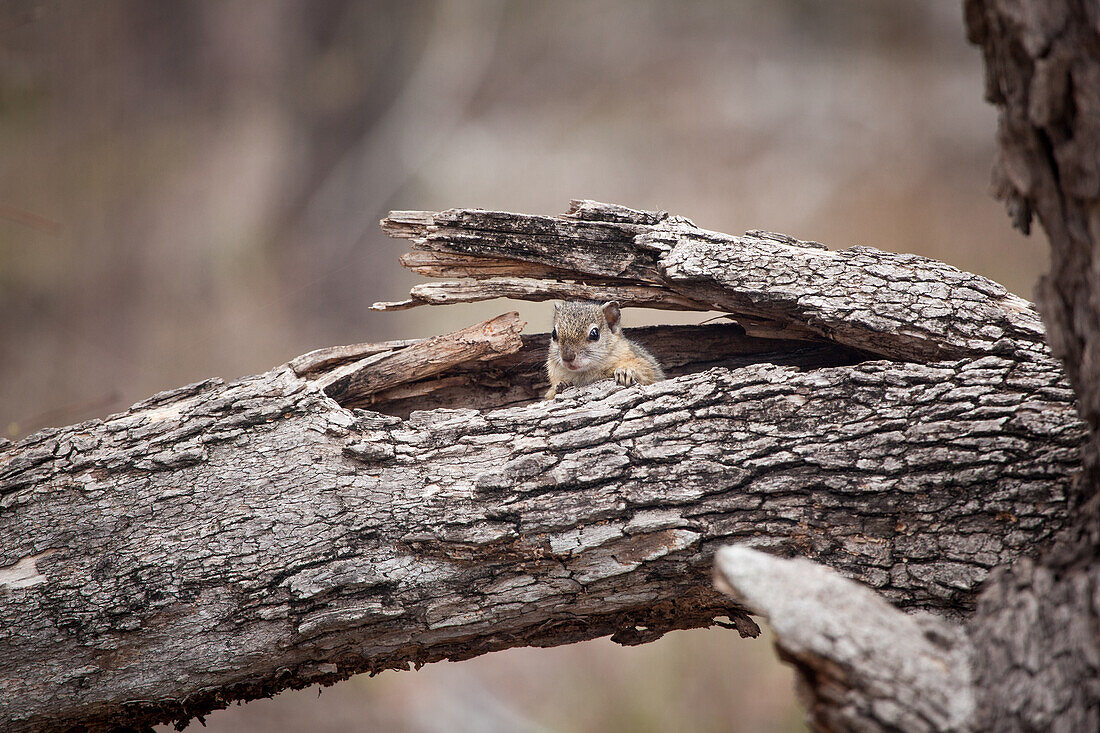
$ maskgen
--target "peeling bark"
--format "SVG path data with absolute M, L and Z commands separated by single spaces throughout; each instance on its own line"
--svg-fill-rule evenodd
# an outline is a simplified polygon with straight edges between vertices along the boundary
M 670 380 L 626 388 L 607 382 L 569 390 L 551 402 L 535 400 L 546 336 L 519 337 L 513 314 L 442 338 L 321 349 L 264 374 L 226 384 L 214 379 L 155 396 L 117 416 L 38 433 L 0 452 L 0 689 L 0 718 L 11 731 L 131 725 L 186 718 L 232 702 L 365 672 L 467 657 L 519 645 L 556 645 L 609 634 L 620 643 L 645 643 L 670 630 L 726 622 L 745 636 L 757 633 L 746 608 L 710 588 L 710 561 L 718 546 L 738 541 L 780 555 L 810 557 L 876 589 L 900 607 L 963 619 L 973 611 L 978 586 L 992 569 L 1027 555 L 1064 528 L 1084 430 L 1060 368 L 1044 351 L 1030 306 L 980 278 L 927 260 L 864 250 L 836 253 L 773 235 L 736 238 L 704 232 L 667 215 L 581 201 L 567 218 L 481 212 L 403 215 L 387 219 L 441 250 L 469 248 L 477 258 L 524 263 L 542 257 L 557 270 L 599 269 L 597 253 L 607 249 L 603 276 L 632 287 L 646 281 L 681 297 L 729 307 L 740 323 L 640 330 L 637 335 L 667 364 Z M 878 283 L 857 288 L 859 268 L 912 285 L 942 275 L 943 283 L 907 294 Z M 767 339 L 745 334 L 762 322 L 800 338 Z M 881 361 L 884 350 L 893 357 L 951 353 L 952 360 Z M 843 277 L 853 294 L 849 306 L 823 270 Z M 892 332 L 888 320 L 905 312 L 913 321 Z M 864 315 L 893 314 L 880 324 Z
M 688 220 L 661 212 L 640 212 L 591 201 L 574 201 L 569 213 L 558 218 L 461 209 L 438 212 L 394 212 L 381 222 L 385 232 L 412 240 L 415 251 L 443 255 L 451 268 L 475 278 L 465 282 L 416 286 L 407 302 L 376 305 L 380 309 L 509 297 L 540 300 L 576 293 L 590 299 L 617 299 L 627 305 L 727 312 L 751 335 L 828 341 L 886 358 L 919 361 L 1003 354 L 1019 359 L 1045 357 L 1042 325 L 1032 305 L 987 279 L 923 257 L 893 254 L 862 246 L 837 251 L 779 234 L 754 231 L 738 237 L 700 229 Z M 500 261 L 510 261 L 509 276 L 501 276 Z M 442 275 L 442 269 L 420 268 L 425 275 Z

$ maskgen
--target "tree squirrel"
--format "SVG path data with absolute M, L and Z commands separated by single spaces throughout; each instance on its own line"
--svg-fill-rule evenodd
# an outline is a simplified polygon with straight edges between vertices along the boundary
M 620 307 L 616 301 L 604 302 L 567 302 L 555 303 L 553 328 L 547 361 L 547 371 L 551 385 L 545 396 L 546 400 L 553 398 L 563 386 L 575 385 L 582 386 L 613 377 L 621 385 L 650 384 L 664 379 L 665 375 L 657 361 L 649 351 L 622 335 Z

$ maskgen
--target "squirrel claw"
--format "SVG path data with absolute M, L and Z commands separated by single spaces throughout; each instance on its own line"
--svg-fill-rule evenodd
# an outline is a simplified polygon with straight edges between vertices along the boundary
M 637 384 L 636 373 L 633 368 L 621 368 L 614 371 L 615 381 L 621 385 L 627 386 Z

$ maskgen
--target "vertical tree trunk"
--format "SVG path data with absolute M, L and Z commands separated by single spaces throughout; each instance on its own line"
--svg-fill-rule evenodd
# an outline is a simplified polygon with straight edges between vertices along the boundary
M 1069 502 L 1073 524 L 1037 562 L 1024 560 L 993 576 L 982 596 L 971 629 L 975 652 L 974 666 L 980 726 L 992 730 L 1100 730 L 1100 471 L 1100 291 L 1094 253 L 1100 241 L 1100 4 L 1094 0 L 967 0 L 965 7 L 969 39 L 981 47 L 986 64 L 986 98 L 999 107 L 998 154 L 993 180 L 995 194 L 1005 201 L 1016 225 L 1027 233 L 1033 216 L 1037 216 L 1051 243 L 1053 269 L 1041 280 L 1036 294 L 1054 354 L 1063 360 L 1091 433 L 1083 452 L 1084 473 Z
M 1100 275 L 1093 254 L 1100 241 L 1100 3 L 1095 0 L 965 0 L 966 22 L 970 40 L 981 47 L 986 65 L 986 97 L 1001 109 L 993 181 L 995 194 L 1005 201 L 1016 226 L 1027 232 L 1036 216 L 1050 239 L 1053 270 L 1039 282 L 1037 295 L 1052 350 L 1064 363 L 1090 434 L 1082 449 L 1083 470 L 1069 493 L 1067 527 L 1038 550 L 994 571 L 986 581 L 976 611 L 962 629 L 930 617 L 906 617 L 863 589 L 816 565 L 765 556 L 742 547 L 720 551 L 715 568 L 717 585 L 753 611 L 771 617 L 781 655 L 795 665 L 812 723 L 822 730 L 1100 731 L 1100 311 Z

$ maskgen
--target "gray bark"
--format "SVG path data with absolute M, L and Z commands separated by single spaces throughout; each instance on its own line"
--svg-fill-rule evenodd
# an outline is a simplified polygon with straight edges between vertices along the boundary
M 1067 526 L 1035 554 L 998 568 L 984 584 L 976 613 L 959 627 L 940 619 L 908 618 L 819 567 L 787 563 L 739 549 L 724 550 L 716 570 L 721 588 L 773 619 L 781 654 L 795 665 L 813 724 L 823 730 L 893 730 L 1100 731 L 1100 431 L 1100 297 L 1094 258 L 1100 231 L 1100 4 L 1062 0 L 968 0 L 965 5 L 970 40 L 981 47 L 986 62 L 987 98 L 1001 109 L 993 190 L 1005 201 L 1016 225 L 1027 232 L 1037 215 L 1052 246 L 1052 272 L 1042 279 L 1037 293 L 1055 353 L 1064 361 L 1090 431 L 1082 452 L 1083 472 L 1067 494 Z M 797 603 L 787 595 L 797 588 Z
M 408 302 L 375 305 L 380 309 L 508 296 L 542 300 L 575 293 L 578 279 L 587 299 L 618 299 L 625 304 L 731 313 L 750 335 L 826 340 L 887 358 L 921 361 L 1000 353 L 1023 359 L 1047 355 L 1042 325 L 1031 304 L 985 278 L 924 257 L 893 254 L 862 246 L 832 252 L 816 242 L 803 242 L 784 235 L 757 231 L 738 237 L 700 229 L 686 219 L 661 212 L 641 212 L 591 201 L 575 201 L 566 217 L 529 216 L 473 210 L 434 212 L 394 212 L 381 223 L 389 234 L 412 239 L 417 250 L 442 254 L 450 264 L 457 255 L 471 257 L 466 273 L 483 278 L 445 288 L 415 288 Z M 498 270 L 479 264 L 487 258 L 516 260 L 530 264 L 542 288 L 497 275 Z M 663 305 L 656 294 L 666 293 Z
M 1035 311 L 991 282 L 933 261 L 864 249 L 836 252 L 776 235 L 718 236 L 666 215 L 582 202 L 565 218 L 485 212 L 402 213 L 386 222 L 460 268 L 509 259 L 499 276 L 558 281 L 568 275 L 588 286 L 663 288 L 669 299 L 728 309 L 740 323 L 642 332 L 673 377 L 651 386 L 594 385 L 535 402 L 545 336 L 517 338 L 517 318 L 508 315 L 448 337 L 321 350 L 260 375 L 225 384 L 215 379 L 156 396 L 117 416 L 39 433 L 0 451 L 0 720 L 15 731 L 183 720 L 232 702 L 365 672 L 467 657 L 519 645 L 556 645 L 609 634 L 622 643 L 644 643 L 672 629 L 707 626 L 722 618 L 744 635 L 757 633 L 746 607 L 710 587 L 711 556 L 720 545 L 739 541 L 778 555 L 810 557 L 874 588 L 901 607 L 962 619 L 973 612 L 978 586 L 994 568 L 1030 554 L 1064 528 L 1084 432 L 1059 366 L 1045 351 Z
M 718 551 L 714 564 L 717 586 L 772 622 L 780 657 L 798 669 L 798 692 L 817 728 L 828 730 L 960 731 L 973 729 L 975 696 L 971 672 L 971 649 L 964 630 L 939 616 L 924 612 L 902 614 L 876 593 L 806 559 L 784 560 L 744 547 L 727 547 Z
M 1100 282 L 1094 254 L 1100 244 L 1100 2 L 1060 0 L 968 0 L 965 9 L 970 40 L 981 47 L 986 64 L 986 95 L 1000 110 L 994 188 L 1024 231 L 1036 215 L 1051 242 L 1051 272 L 1041 279 L 1037 292 L 1053 351 L 1064 362 L 1090 435 L 1083 452 L 1084 475 L 1069 492 L 1071 526 L 1034 561 L 1026 560 L 999 571 L 983 593 L 978 613 L 969 625 L 976 649 L 974 664 L 981 724 L 997 730 L 1100 730 L 1100 398 Z

